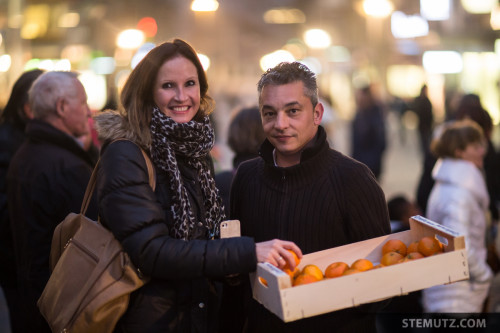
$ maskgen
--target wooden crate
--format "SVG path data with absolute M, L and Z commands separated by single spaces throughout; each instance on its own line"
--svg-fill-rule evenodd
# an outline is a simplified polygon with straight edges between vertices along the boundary
M 324 271 L 329 264 L 336 261 L 343 261 L 350 265 L 359 258 L 367 258 L 376 265 L 380 262 L 382 245 L 389 239 L 399 239 L 408 244 L 425 236 L 434 236 L 443 243 L 445 253 L 416 260 L 332 279 L 326 279 L 315 283 L 292 287 L 289 276 L 277 268 L 267 263 L 259 263 L 256 272 L 250 276 L 253 292 L 253 297 L 285 322 L 293 321 L 342 309 L 406 294 L 410 292 L 434 286 L 468 279 L 469 275 L 464 237 L 447 228 L 420 216 L 415 216 L 410 219 L 410 230 L 371 239 L 304 255 L 299 266 L 301 268 L 308 264 L 314 264 Z M 262 283 L 259 276 L 267 281 L 268 287 Z

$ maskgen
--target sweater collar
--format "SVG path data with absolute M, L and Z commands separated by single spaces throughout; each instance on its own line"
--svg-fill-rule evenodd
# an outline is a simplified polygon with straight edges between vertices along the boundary
M 305 147 L 301 153 L 300 163 L 310 159 L 314 156 L 321 150 L 328 146 L 326 134 L 325 130 L 322 126 L 318 126 L 318 130 L 314 138 L 307 143 Z M 265 160 L 266 164 L 274 165 L 274 161 L 273 152 L 275 148 L 267 138 L 261 146 L 259 153 L 260 156 Z
M 274 146 L 267 140 L 261 145 L 260 155 L 264 163 L 264 167 L 263 171 L 264 177 L 264 181 L 273 188 L 280 190 L 285 183 L 282 181 L 286 180 L 286 184 L 297 189 L 317 181 L 318 177 L 327 173 L 331 168 L 332 158 L 326 152 L 330 149 L 326 137 L 326 133 L 322 127 L 319 127 L 318 132 L 314 138 L 307 144 L 301 155 L 301 162 L 296 165 L 288 167 L 278 167 L 274 165 L 273 154 Z

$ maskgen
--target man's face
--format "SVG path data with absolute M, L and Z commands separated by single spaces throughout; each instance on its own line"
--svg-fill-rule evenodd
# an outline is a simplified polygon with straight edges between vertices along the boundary
M 300 156 L 301 152 L 306 145 L 315 135 L 322 118 L 323 112 L 323 106 L 319 102 L 314 109 L 310 100 L 304 93 L 304 84 L 300 81 L 295 82 L 283 85 L 267 85 L 262 90 L 260 98 L 260 105 L 263 128 L 268 139 L 276 149 L 277 164 L 282 167 L 287 167 L 300 163 Z
M 79 137 L 89 133 L 89 127 L 88 119 L 90 116 L 90 110 L 87 103 L 87 96 L 83 85 L 76 79 L 74 79 L 75 90 L 75 94 L 64 98 L 63 113 L 63 121 L 68 133 L 74 137 Z

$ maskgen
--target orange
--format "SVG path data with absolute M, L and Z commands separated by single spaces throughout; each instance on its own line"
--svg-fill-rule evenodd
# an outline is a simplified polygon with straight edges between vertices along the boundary
M 343 276 L 347 275 L 358 274 L 356 273 L 360 273 L 363 272 L 359 270 L 354 268 L 350 268 L 348 269 L 342 274 Z
M 373 264 L 370 260 L 366 259 L 359 259 L 352 263 L 351 268 L 353 268 L 361 271 L 365 271 L 373 268 Z
M 376 269 L 384 267 L 384 265 L 380 264 L 377 265 L 372 268 L 375 269 Z
M 345 262 L 335 262 L 331 264 L 325 269 L 325 275 L 324 273 L 325 278 L 334 278 L 342 275 L 349 267 Z
M 407 250 L 407 254 L 409 253 L 418 252 L 418 245 L 419 241 L 415 241 L 413 242 L 412 242 L 408 245 Z
M 259 277 L 260 282 L 265 286 L 268 287 L 268 285 L 267 280 L 263 279 L 265 278 Z
M 388 252 L 382 256 L 380 263 L 385 266 L 389 266 L 398 263 L 399 261 L 400 260 L 404 258 L 404 256 L 396 252 Z
M 289 275 L 292 281 L 300 272 L 300 271 L 298 268 L 298 266 L 300 262 L 300 260 L 295 253 L 291 250 L 286 250 L 292 254 L 295 261 L 295 267 L 293 271 L 291 270 L 289 265 L 288 262 L 285 265 L 282 270 Z
M 295 286 L 312 283 L 319 281 L 315 276 L 308 274 L 300 274 L 295 278 L 293 282 L 293 286 Z
M 300 262 L 300 260 L 294 251 L 290 250 L 286 250 L 291 253 L 295 261 L 295 265 L 298 266 Z M 287 263 L 285 267 L 289 266 L 288 265 Z
M 291 281 L 293 282 L 293 280 L 300 272 L 299 268 L 296 266 L 294 270 L 295 271 L 292 271 L 288 268 L 284 268 L 283 271 L 290 276 Z
M 383 245 L 382 250 L 382 255 L 383 255 L 389 252 L 396 252 L 402 255 L 402 256 L 406 256 L 407 252 L 407 248 L 405 244 L 405 243 L 398 239 L 393 239 L 389 240 Z
M 405 258 L 407 258 L 409 260 L 413 260 L 423 258 L 425 257 L 419 252 L 410 252 L 412 253 L 408 253 Z
M 301 274 L 306 274 L 311 275 L 317 278 L 317 280 L 322 280 L 324 276 L 321 270 L 319 267 L 313 264 L 305 265 L 301 272 Z
M 418 246 L 418 252 L 427 257 L 436 254 L 443 252 L 440 243 L 436 238 L 427 236 L 420 239 Z

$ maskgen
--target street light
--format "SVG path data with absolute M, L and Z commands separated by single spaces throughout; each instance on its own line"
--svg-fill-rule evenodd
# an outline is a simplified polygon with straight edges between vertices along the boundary
M 191 5 L 191 10 L 194 11 L 199 11 L 206 12 L 215 11 L 219 8 L 219 3 L 215 0 L 193 0 L 193 1 Z
M 394 7 L 392 3 L 388 0 L 364 0 L 363 3 L 363 8 L 366 14 L 370 16 L 382 18 L 389 16 L 393 10 Z

